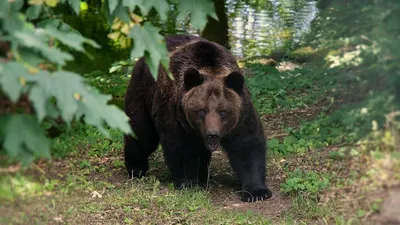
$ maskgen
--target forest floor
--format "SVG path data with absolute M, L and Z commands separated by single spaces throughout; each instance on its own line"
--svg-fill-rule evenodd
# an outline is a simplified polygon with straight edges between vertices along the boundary
M 151 156 L 149 175 L 140 180 L 129 180 L 124 167 L 122 150 L 123 142 L 121 132 L 110 130 L 111 138 L 106 138 L 93 128 L 81 125 L 69 131 L 54 140 L 55 157 L 52 161 L 40 160 L 25 172 L 20 172 L 18 165 L 2 169 L 0 180 L 0 224 L 7 224 L 388 224 L 393 217 L 390 211 L 397 202 L 390 202 L 391 199 L 397 199 L 400 176 L 400 157 L 384 147 L 376 148 L 385 144 L 385 134 L 376 138 L 367 137 L 365 141 L 351 144 L 340 139 L 330 141 L 335 130 L 321 136 L 326 116 L 321 118 L 321 113 L 329 114 L 336 105 L 322 100 L 323 94 L 307 88 L 301 91 L 289 93 L 291 83 L 283 83 L 288 91 L 285 95 L 293 98 L 284 102 L 279 98 L 272 99 L 278 103 L 272 107 L 286 105 L 284 110 L 268 110 L 259 106 L 272 101 L 270 97 L 262 98 L 267 95 L 276 97 L 281 88 L 271 88 L 271 93 L 261 93 L 257 88 L 256 83 L 266 84 L 264 77 L 273 75 L 280 76 L 277 70 L 272 71 L 264 65 L 258 65 L 249 72 L 249 83 L 252 92 L 259 92 L 259 97 L 255 103 L 259 110 L 266 134 L 270 142 L 267 159 L 267 185 L 273 190 L 273 197 L 263 202 L 247 203 L 240 201 L 239 192 L 240 186 L 231 169 L 224 153 L 220 151 L 213 154 L 211 166 L 211 176 L 207 190 L 192 189 L 180 191 L 174 189 L 168 177 L 168 173 L 160 148 Z M 318 134 L 310 132 L 318 125 Z M 311 80 L 312 84 L 318 84 L 318 80 Z M 253 72 L 259 74 L 251 78 Z

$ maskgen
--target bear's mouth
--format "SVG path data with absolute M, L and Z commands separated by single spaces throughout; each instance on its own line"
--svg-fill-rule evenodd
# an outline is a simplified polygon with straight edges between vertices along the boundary
M 217 151 L 219 147 L 219 143 L 209 143 L 208 142 L 207 147 L 211 152 Z
M 207 138 L 205 144 L 209 151 L 213 152 L 218 150 L 219 146 L 220 146 L 220 142 L 219 138 Z

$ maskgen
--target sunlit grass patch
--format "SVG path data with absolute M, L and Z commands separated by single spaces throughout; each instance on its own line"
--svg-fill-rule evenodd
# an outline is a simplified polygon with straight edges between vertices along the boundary
M 35 196 L 43 192 L 43 186 L 41 183 L 37 182 L 26 176 L 20 175 L 4 175 L 4 174 L 0 176 L 0 201 L 11 201 L 17 198 L 23 198 Z
M 303 195 L 298 195 L 293 198 L 292 199 L 291 206 L 290 210 L 286 213 L 285 213 L 288 218 L 301 218 L 305 220 L 321 220 L 322 218 L 331 216 L 333 209 L 329 205 L 320 203 L 315 199 L 314 200 L 315 196 L 311 198 Z
M 52 148 L 52 152 L 53 156 L 57 158 L 62 157 L 60 158 L 70 155 L 88 154 L 90 156 L 99 157 L 103 156 L 109 152 L 117 150 L 119 151 L 122 150 L 123 144 L 123 132 L 113 129 L 108 129 L 109 135 L 110 133 L 110 138 L 107 138 L 93 127 L 85 125 L 79 125 L 68 130 L 60 136 L 53 140 Z

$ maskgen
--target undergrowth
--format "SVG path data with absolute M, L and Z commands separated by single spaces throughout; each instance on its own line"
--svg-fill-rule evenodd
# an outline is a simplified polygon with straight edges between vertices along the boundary
M 317 197 L 316 195 L 322 190 L 328 188 L 329 184 L 329 176 L 318 174 L 314 172 L 310 172 L 299 170 L 301 169 L 297 169 L 291 172 L 288 172 L 288 177 L 286 180 L 286 182 L 281 184 L 281 191 L 288 193 L 298 193 L 305 194 Z
M 253 98 L 258 109 L 262 114 L 267 114 L 278 113 L 282 111 L 295 111 L 301 109 L 318 110 L 318 117 L 313 120 L 309 121 L 300 118 L 300 123 L 299 127 L 286 127 L 285 132 L 289 134 L 281 141 L 277 139 L 273 139 L 269 140 L 269 147 L 271 151 L 278 152 L 282 154 L 295 153 L 303 153 L 309 150 L 323 147 L 344 142 L 352 142 L 359 139 L 372 131 L 373 126 L 378 126 L 374 129 L 381 129 L 385 124 L 385 115 L 390 111 L 393 101 L 388 92 L 375 93 L 366 95 L 363 100 L 355 103 L 351 102 L 346 102 L 346 99 L 354 97 L 352 91 L 345 90 L 344 86 L 351 86 L 347 80 L 343 81 L 339 75 L 334 78 L 325 72 L 319 74 L 317 70 L 312 73 L 308 73 L 308 69 L 303 69 L 282 73 L 275 72 L 267 73 L 273 68 L 257 65 L 250 65 L 250 67 L 255 69 L 254 76 L 247 78 L 248 82 Z M 330 85 L 332 90 L 343 89 L 339 95 L 332 91 L 325 89 L 330 82 L 335 84 Z M 298 86 L 303 80 L 308 80 L 313 85 Z M 287 95 L 285 90 L 296 90 Z M 299 76 L 291 76 L 292 73 L 297 73 Z M 319 87 L 325 87 L 321 91 Z

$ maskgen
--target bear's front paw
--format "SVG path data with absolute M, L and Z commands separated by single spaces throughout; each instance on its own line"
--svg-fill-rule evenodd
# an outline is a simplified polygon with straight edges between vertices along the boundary
M 141 178 L 145 175 L 146 171 L 145 169 L 129 168 L 127 169 L 128 173 L 129 179 L 137 178 Z
M 247 202 L 263 201 L 272 197 L 272 192 L 267 188 L 265 189 L 260 189 L 253 191 L 248 191 L 246 190 L 242 192 L 242 201 Z
M 174 185 L 177 190 L 182 190 L 197 187 L 195 186 L 200 186 L 199 182 L 197 180 L 191 179 L 183 179 L 179 180 L 176 180 L 174 181 Z

